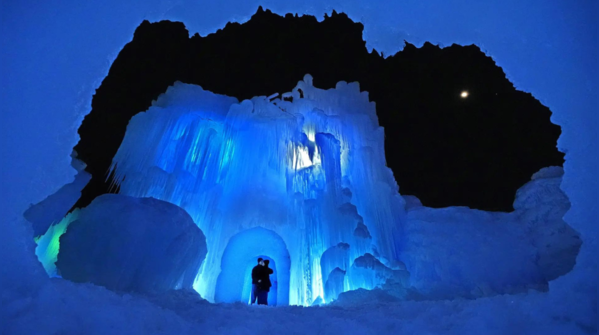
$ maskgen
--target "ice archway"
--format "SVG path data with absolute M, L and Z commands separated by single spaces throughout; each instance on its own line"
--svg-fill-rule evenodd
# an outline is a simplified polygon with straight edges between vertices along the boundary
M 221 265 L 221 272 L 217 280 L 215 296 L 215 302 L 231 302 L 246 301 L 251 283 L 248 279 L 249 271 L 256 263 L 258 257 L 270 258 L 274 264 L 270 268 L 276 268 L 276 278 L 278 286 L 276 292 L 276 301 L 278 305 L 285 305 L 289 304 L 290 258 L 289 253 L 283 240 L 278 234 L 271 230 L 260 227 L 255 227 L 241 232 L 232 237 L 229 241 L 223 255 Z
M 292 260 L 288 303 L 309 306 L 324 295 L 320 264 L 320 258 L 327 248 L 343 243 L 349 244 L 349 262 L 369 252 L 385 263 L 398 259 L 404 215 L 404 203 L 390 169 L 385 165 L 383 129 L 379 126 L 374 103 L 369 100 L 367 92 L 361 92 L 358 83 L 339 82 L 334 89 L 324 90 L 313 86 L 311 75 L 306 75 L 291 92 L 283 93 L 281 97 L 257 97 L 237 103 L 236 99 L 211 93 L 198 86 L 177 82 L 155 101 L 149 110 L 132 118 L 122 143 L 113 160 L 114 181 L 120 186 L 120 194 L 139 197 L 152 197 L 176 204 L 186 210 L 206 235 L 208 256 L 193 287 L 208 301 L 231 301 L 220 286 L 220 297 L 214 297 L 221 264 L 230 264 L 222 259 L 228 241 L 244 229 L 261 227 L 273 230 L 284 240 Z M 265 251 L 251 256 L 269 255 Z M 278 270 L 282 269 L 280 262 L 276 260 Z

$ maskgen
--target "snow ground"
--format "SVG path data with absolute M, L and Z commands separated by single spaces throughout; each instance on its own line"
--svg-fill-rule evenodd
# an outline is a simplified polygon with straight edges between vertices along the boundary
M 335 334 L 560 334 L 590 334 L 593 330 L 578 326 L 566 318 L 552 317 L 562 315 L 568 304 L 557 304 L 545 293 L 531 292 L 527 295 L 499 296 L 474 300 L 382 302 L 376 299 L 363 304 L 359 299 L 341 306 L 302 307 L 296 306 L 275 307 L 267 306 L 248 306 L 244 304 L 212 304 L 202 299 L 193 291 L 176 291 L 160 296 L 148 297 L 116 294 L 103 288 L 89 284 L 76 284 L 60 279 L 51 279 L 36 295 L 20 301 L 21 309 L 9 316 L 13 321 L 2 326 L 2 334 L 214 334 Z M 551 305 L 555 307 L 538 310 L 533 306 Z

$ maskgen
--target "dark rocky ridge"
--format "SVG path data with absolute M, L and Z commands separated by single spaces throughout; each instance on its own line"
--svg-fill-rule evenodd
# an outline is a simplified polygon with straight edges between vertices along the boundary
M 75 149 L 93 176 L 75 207 L 83 207 L 99 195 L 112 191 L 106 173 L 124 135 L 128 121 L 137 113 L 147 110 L 155 99 L 177 80 L 198 85 L 213 92 L 243 99 L 291 90 L 307 72 L 314 77 L 314 86 L 331 89 L 339 81 L 357 81 L 376 103 L 380 124 L 385 128 L 387 161 L 404 195 L 416 195 L 425 206 L 440 207 L 461 205 L 484 210 L 511 211 L 516 190 L 530 179 L 531 175 L 543 167 L 563 164 L 563 155 L 555 148 L 561 129 L 550 122 L 551 112 L 531 95 L 516 90 L 499 67 L 476 46 L 453 46 L 442 49 L 428 43 L 419 49 L 407 42 L 403 51 L 385 59 L 376 52 L 368 53 L 362 38 L 363 25 L 351 21 L 345 14 L 334 14 L 321 22 L 310 16 L 281 16 L 259 9 L 249 22 L 242 24 L 230 23 L 216 33 L 203 37 L 196 34 L 190 38 L 183 23 L 165 21 L 152 24 L 145 20 L 136 30 L 133 40 L 123 48 L 92 100 L 92 111 L 85 118 L 79 130 L 81 139 Z M 465 88 L 471 93 L 468 99 L 461 99 L 458 95 Z

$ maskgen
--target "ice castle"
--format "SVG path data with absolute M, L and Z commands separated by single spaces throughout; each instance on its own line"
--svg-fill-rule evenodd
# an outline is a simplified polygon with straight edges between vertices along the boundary
M 360 92 L 359 83 L 339 82 L 333 90 L 316 89 L 309 74 L 291 92 L 242 101 L 203 90 L 199 86 L 177 83 L 155 101 L 149 110 L 134 117 L 130 122 L 123 142 L 113 161 L 112 169 L 121 194 L 139 197 L 153 197 L 178 205 L 187 211 L 206 236 L 208 252 L 193 287 L 204 297 L 215 302 L 247 301 L 250 289 L 249 273 L 259 256 L 271 259 L 275 285 L 269 301 L 279 304 L 310 305 L 317 301 L 332 300 L 341 292 L 359 288 L 372 289 L 381 281 L 394 277 L 406 281 L 408 275 L 398 258 L 404 218 L 404 202 L 392 173 L 385 163 L 383 128 L 379 126 L 374 102 L 369 101 L 368 92 Z M 385 271 L 366 271 L 378 267 Z
M 129 39 L 137 24 L 143 20 L 157 21 L 166 19 L 190 22 L 189 32 L 212 33 L 229 20 L 241 22 L 248 18 L 259 3 L 227 0 L 211 3 L 196 1 L 148 1 L 132 4 L 126 1 L 38 3 L 14 2 L 3 8 L 2 46 L 6 56 L 2 74 L 3 92 L 2 133 L 4 137 L 2 185 L 2 238 L 0 333 L 155 334 L 195 334 L 199 329 L 210 334 L 278 330 L 295 334 L 386 333 L 506 334 L 529 333 L 556 334 L 589 334 L 597 331 L 597 223 L 597 132 L 597 19 L 597 1 L 574 5 L 557 2 L 490 1 L 483 4 L 458 1 L 406 2 L 374 1 L 366 2 L 284 1 L 272 5 L 280 13 L 307 13 L 321 16 L 335 6 L 340 7 L 352 17 L 368 23 L 364 36 L 368 46 L 392 55 L 399 46 L 397 41 L 405 38 L 420 46 L 426 41 L 482 45 L 487 54 L 493 57 L 518 89 L 530 92 L 553 111 L 552 121 L 562 127 L 558 149 L 567 153 L 564 177 L 550 179 L 573 204 L 559 213 L 580 235 L 583 242 L 572 271 L 552 280 L 547 291 L 513 295 L 498 295 L 475 300 L 460 299 L 360 306 L 351 308 L 328 307 L 312 309 L 292 308 L 240 308 L 234 305 L 196 303 L 192 314 L 186 300 L 175 306 L 156 305 L 127 294 L 118 294 L 97 286 L 47 278 L 34 255 L 30 225 L 22 214 L 32 204 L 40 202 L 73 179 L 76 172 L 71 168 L 69 155 L 79 139 L 74 129 L 88 112 L 94 91 L 105 76 L 116 53 Z M 439 221 L 444 233 L 435 236 L 435 244 L 443 242 L 452 249 L 463 249 L 464 241 L 482 248 L 496 240 L 496 235 L 487 235 L 474 224 L 464 222 L 458 227 Z M 511 254 L 513 240 L 491 254 L 517 261 L 524 256 Z M 412 283 L 417 282 L 418 271 L 411 268 L 403 245 L 402 259 L 410 270 Z M 531 192 L 533 201 L 547 200 L 545 193 Z M 375 241 L 374 227 L 360 211 Z M 467 248 L 460 256 L 481 256 Z M 427 209 L 413 209 L 406 214 L 418 212 L 423 217 Z M 497 221 L 487 225 L 496 229 Z M 346 275 L 336 269 L 335 276 Z M 495 259 L 487 261 L 495 268 Z

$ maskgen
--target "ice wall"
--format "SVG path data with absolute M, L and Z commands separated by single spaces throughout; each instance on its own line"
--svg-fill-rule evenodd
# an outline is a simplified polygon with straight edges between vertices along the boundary
M 461 207 L 452 207 L 437 209 L 417 205 L 417 199 L 412 198 L 408 207 L 405 233 L 408 237 L 401 258 L 410 272 L 412 286 L 427 297 L 436 299 L 462 297 L 473 298 L 498 294 L 526 292 L 530 289 L 546 291 L 548 282 L 571 271 L 580 247 L 580 236 L 561 219 L 571 203 L 560 189 L 563 171 L 562 167 L 547 167 L 534 174 L 531 181 L 521 187 L 517 192 L 514 204 L 515 211 L 510 213 L 488 212 Z
M 523 225 L 507 213 L 497 213 L 474 210 L 464 207 L 452 207 L 440 209 L 417 207 L 408 211 L 408 221 L 406 232 L 410 237 L 406 245 L 402 259 L 412 275 L 412 284 L 420 291 L 428 296 L 438 298 L 454 298 L 458 296 L 472 298 L 496 294 L 517 293 L 531 289 L 544 290 L 547 283 L 536 263 L 537 253 L 529 238 Z
M 213 94 L 195 86 L 177 83 L 161 96 L 147 112 L 139 114 L 130 121 L 124 140 L 113 160 L 113 170 L 122 194 L 141 197 L 153 197 L 174 203 L 186 209 L 207 236 L 209 255 L 196 284 L 201 295 L 212 300 L 225 248 L 234 235 L 249 228 L 264 227 L 277 233 L 284 241 L 291 257 L 291 283 L 289 300 L 291 304 L 310 305 L 318 296 L 323 297 L 323 283 L 320 258 L 325 250 L 340 243 L 349 243 L 349 262 L 368 252 L 373 253 L 386 262 L 398 258 L 404 205 L 391 171 L 386 167 L 383 145 L 383 129 L 379 127 L 374 105 L 356 83 L 339 82 L 335 89 L 323 90 L 313 87 L 311 76 L 307 75 L 292 92 L 270 97 L 258 97 L 238 103 L 235 99 Z M 216 300 L 228 295 L 217 292 Z
M 81 161 L 77 159 L 76 152 L 73 152 L 71 165 L 77 170 L 74 181 L 61 187 L 57 192 L 49 196 L 42 201 L 28 208 L 23 214 L 26 219 L 32 224 L 34 236 L 40 236 L 45 233 L 51 225 L 60 222 L 74 205 L 81 196 L 81 191 L 91 179 L 91 175 L 84 170 L 86 165 Z
M 65 234 L 60 237 L 60 250 L 56 264 L 61 276 L 72 281 L 82 283 L 90 282 L 115 291 L 128 292 L 159 293 L 174 289 L 191 289 L 196 275 L 206 254 L 205 236 L 183 209 L 170 203 L 151 198 L 136 198 L 118 194 L 106 194 L 97 198 L 88 206 L 77 213 L 76 219 L 69 223 Z
M 560 188 L 564 170 L 560 167 L 547 167 L 534 174 L 529 182 L 518 190 L 514 203 L 515 212 L 512 214 L 515 218 L 525 229 L 530 238 L 531 243 L 537 250 L 537 263 L 544 277 L 548 280 L 553 280 L 567 273 L 574 267 L 581 242 L 579 234 L 562 219 L 570 207 L 570 201 Z

